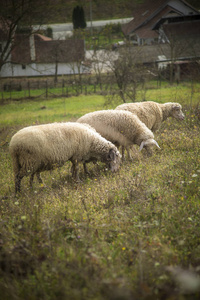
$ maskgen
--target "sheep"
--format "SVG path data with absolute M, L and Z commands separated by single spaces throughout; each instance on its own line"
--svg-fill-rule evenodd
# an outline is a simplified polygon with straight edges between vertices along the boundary
M 116 110 L 103 110 L 101 111 L 97 111 L 89 113 L 79 118 L 76 122 L 82 123 L 86 123 L 95 128 L 95 130 L 101 134 L 105 138 L 117 146 L 122 146 L 127 147 L 133 144 L 136 144 L 140 146 L 139 150 L 141 151 L 144 148 L 146 148 L 147 152 L 150 153 L 150 146 L 155 145 L 160 148 L 156 141 L 154 139 L 154 135 L 151 130 L 147 128 L 145 124 L 141 121 L 140 121 L 138 117 L 130 112 L 121 110 L 122 111 Z
M 162 104 L 151 101 L 144 101 L 146 102 L 125 103 L 120 105 L 115 108 L 115 110 L 122 110 L 129 111 L 133 113 L 138 116 L 141 121 L 151 130 L 154 132 L 158 130 L 160 127 L 162 122 L 166 120 L 168 117 L 172 117 L 179 120 L 183 120 L 185 117 L 182 111 L 182 107 L 179 103 L 175 103 L 171 102 Z
M 183 120 L 185 117 L 182 111 L 182 107 L 179 103 L 175 103 L 171 102 L 162 104 L 151 101 L 144 101 L 146 102 L 125 103 L 120 105 L 115 108 L 115 110 L 122 110 L 129 111 L 134 114 L 138 116 L 141 121 L 151 130 L 154 132 L 158 130 L 160 127 L 162 122 L 166 120 L 168 117 L 172 117 L 178 120 Z M 121 156 L 124 156 L 124 147 L 122 150 L 123 155 Z M 127 147 L 128 156 L 130 157 L 130 156 L 129 152 Z
M 86 162 L 94 160 L 100 160 L 108 164 L 112 172 L 117 171 L 120 165 L 121 156 L 115 145 L 103 138 L 95 131 L 86 125 L 73 122 L 67 122 L 65 123 L 56 123 L 31 126 L 21 129 L 13 136 L 10 142 L 9 149 L 12 158 L 15 181 L 15 195 L 19 192 L 22 178 L 26 176 L 30 175 L 30 186 L 32 187 L 34 175 L 36 175 L 39 183 L 42 183 L 40 172 L 62 166 L 67 161 L 72 161 L 72 176 L 79 182 L 78 167 L 78 162 Z

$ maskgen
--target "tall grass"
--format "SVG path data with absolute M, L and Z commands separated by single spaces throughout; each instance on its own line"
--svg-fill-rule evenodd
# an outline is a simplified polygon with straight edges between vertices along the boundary
M 21 127 L 37 123 L 72 120 L 89 111 L 103 108 L 104 99 L 100 96 L 78 97 L 37 102 L 32 101 L 6 104 L 0 108 L 1 113 L 0 152 L 0 227 L 0 294 L 2 299 L 146 299 L 199 299 L 200 295 L 199 271 L 200 259 L 200 190 L 199 186 L 200 166 L 199 103 L 195 93 L 189 98 L 191 91 L 188 87 L 177 88 L 157 91 L 162 96 L 159 100 L 163 102 L 176 100 L 182 104 L 186 119 L 182 122 L 169 119 L 163 123 L 160 131 L 154 135 L 162 150 L 154 150 L 153 156 L 149 158 L 143 153 L 134 152 L 132 162 L 127 159 L 116 174 L 111 174 L 101 162 L 96 165 L 89 164 L 90 175 L 86 176 L 81 168 L 80 173 L 82 183 L 76 184 L 71 178 L 70 163 L 66 163 L 64 167 L 42 174 L 46 186 L 41 186 L 35 181 L 33 191 L 29 187 L 28 177 L 22 180 L 22 194 L 17 198 L 13 198 L 14 188 L 11 157 L 8 152 L 8 144 L 12 135 Z M 156 89 L 147 90 L 147 99 L 157 99 Z

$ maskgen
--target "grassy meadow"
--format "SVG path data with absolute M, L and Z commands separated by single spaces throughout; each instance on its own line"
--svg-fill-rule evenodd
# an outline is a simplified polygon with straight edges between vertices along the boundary
M 55 299 L 94 299 L 98 300 L 111 299 L 146 299 L 191 300 L 200 298 L 200 146 L 200 83 L 186 83 L 171 87 L 167 85 L 161 88 L 149 87 L 144 98 L 164 103 L 169 101 L 181 103 L 186 117 L 184 121 L 179 122 L 170 118 L 163 123 L 159 132 L 155 133 L 155 138 L 162 150 L 154 149 L 153 156 L 148 158 L 145 153 L 138 153 L 138 146 L 132 154 L 133 160 L 126 159 L 117 173 L 111 174 L 102 163 L 88 165 L 90 175 L 86 177 L 80 165 L 81 184 L 72 181 L 70 171 L 71 163 L 66 163 L 62 168 L 41 174 L 46 185 L 39 185 L 35 180 L 33 191 L 29 187 L 29 178 L 22 179 L 22 192 L 18 197 L 14 198 L 14 184 L 11 159 L 8 150 L 9 142 L 13 134 L 25 126 L 60 121 L 73 121 L 82 115 L 90 111 L 105 109 L 103 96 L 95 95 L 33 101 L 9 101 L 0 106 L 0 295 L 1 300 L 14 299 L 42 300 Z M 137 96 L 139 101 L 144 97 L 142 90 Z M 115 103 L 105 108 L 113 108 L 120 103 Z

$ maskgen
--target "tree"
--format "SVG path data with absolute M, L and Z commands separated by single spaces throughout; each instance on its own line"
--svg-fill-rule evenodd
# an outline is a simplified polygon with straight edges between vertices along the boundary
M 143 64 L 138 58 L 140 57 L 140 53 L 141 49 L 137 47 L 137 53 L 131 51 L 132 47 L 127 44 L 120 52 L 118 59 L 111 62 L 111 66 L 114 76 L 114 80 L 117 85 L 117 88 L 113 96 L 116 101 L 119 97 L 124 103 L 128 100 L 134 102 L 136 98 L 136 94 L 140 85 L 144 90 L 145 83 L 149 74 L 146 68 Z
M 76 6 L 73 10 L 72 19 L 73 24 L 73 28 L 76 29 L 82 28 L 82 29 L 86 28 L 86 24 L 84 11 L 81 5 L 81 8 L 80 6 Z
M 15 35 L 17 31 L 20 32 L 26 28 L 26 32 L 33 33 L 33 24 L 40 24 L 38 25 L 44 24 L 48 17 L 48 13 L 50 13 L 52 8 L 49 4 L 49 0 L 0 0 L 0 5 L 1 9 L 0 14 L 0 42 L 1 46 L 0 59 L 0 71 L 3 65 L 9 62 L 11 53 L 15 46 Z

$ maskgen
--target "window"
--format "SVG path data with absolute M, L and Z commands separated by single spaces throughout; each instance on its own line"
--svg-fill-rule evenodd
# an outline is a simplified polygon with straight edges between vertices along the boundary
M 26 65 L 22 64 L 22 69 L 26 69 Z
M 2 51 L 2 44 L 0 42 L 0 54 Z

